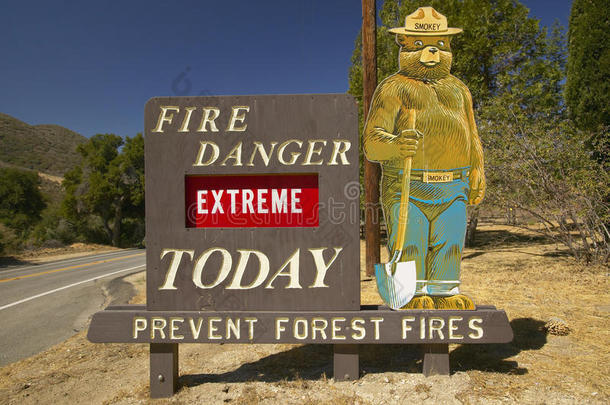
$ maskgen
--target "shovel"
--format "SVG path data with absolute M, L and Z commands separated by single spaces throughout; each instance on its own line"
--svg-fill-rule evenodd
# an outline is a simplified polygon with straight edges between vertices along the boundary
M 402 248 L 404 244 L 408 219 L 408 215 L 410 184 L 410 177 L 412 157 L 406 157 L 403 163 L 403 174 L 401 184 L 401 197 L 399 211 L 396 242 L 394 245 L 394 251 L 391 259 L 389 263 L 380 263 L 375 265 L 375 271 L 378 290 L 380 295 L 385 303 L 393 310 L 397 310 L 406 305 L 414 296 L 416 289 L 416 268 L 415 261 L 401 262 Z M 414 109 L 410 109 L 407 125 L 409 129 L 415 129 L 415 125 L 416 113 Z

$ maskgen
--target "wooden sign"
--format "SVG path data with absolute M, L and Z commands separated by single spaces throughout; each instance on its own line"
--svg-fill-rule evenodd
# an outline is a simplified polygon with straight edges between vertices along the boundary
M 349 95 L 309 95 L 154 98 L 146 104 L 145 117 L 147 304 L 110 307 L 93 315 L 87 338 L 93 342 L 150 343 L 150 397 L 171 397 L 178 387 L 178 343 L 300 343 L 333 344 L 333 367 L 335 380 L 350 380 L 359 378 L 358 344 L 421 343 L 425 349 L 423 370 L 424 374 L 449 374 L 449 343 L 497 343 L 511 341 L 512 335 L 505 311 L 480 306 L 471 311 L 393 311 L 386 307 L 360 306 L 359 157 L 356 101 Z
M 406 312 L 396 312 L 379 306 L 365 306 L 359 311 L 276 311 L 272 312 L 240 311 L 210 312 L 190 311 L 167 312 L 159 311 L 147 311 L 142 307 L 134 313 L 111 309 L 95 314 L 95 329 L 90 329 L 93 342 L 154 343 L 266 343 L 369 344 L 432 344 L 509 342 L 513 337 L 505 313 L 492 307 L 480 307 L 473 311 L 444 311 L 414 310 Z
M 357 107 L 351 95 L 302 95 L 154 98 L 147 103 L 145 110 L 147 292 L 147 310 L 358 310 L 360 305 L 359 278 L 359 205 Z

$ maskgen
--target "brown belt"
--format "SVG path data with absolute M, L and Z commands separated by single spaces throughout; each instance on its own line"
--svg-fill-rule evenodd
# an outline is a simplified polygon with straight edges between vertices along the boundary
M 458 170 L 438 171 L 431 171 L 411 170 L 410 180 L 420 181 L 427 183 L 442 183 L 451 182 L 455 180 L 462 180 L 463 169 L 456 169 Z M 384 167 L 383 172 L 384 176 L 390 176 L 388 177 L 398 178 L 400 169 L 391 167 Z M 469 170 L 466 171 L 466 176 L 469 176 Z

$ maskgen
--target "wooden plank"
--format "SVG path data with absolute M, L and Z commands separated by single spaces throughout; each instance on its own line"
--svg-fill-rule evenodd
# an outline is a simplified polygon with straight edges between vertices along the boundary
M 450 375 L 450 369 L 448 349 L 448 344 L 427 344 L 423 346 L 423 368 L 422 372 L 425 376 L 438 375 Z
M 359 346 L 355 344 L 333 344 L 333 372 L 335 381 L 352 381 L 359 378 Z
M 146 305 L 113 305 L 105 308 L 105 310 L 144 310 L 146 309 Z
M 150 345 L 150 394 L 151 398 L 158 398 L 171 397 L 177 391 L 178 385 L 178 344 L 160 344 L 154 343 Z
M 254 311 L 150 311 L 136 310 L 104 311 L 94 314 L 87 337 L 93 342 L 156 343 L 278 343 L 357 344 L 369 343 L 378 344 L 390 343 L 394 344 L 505 343 L 512 340 L 513 334 L 505 311 L 488 308 L 471 311 L 457 310 L 415 310 L 393 311 L 372 306 L 368 310 L 354 311 L 294 311 L 290 312 Z

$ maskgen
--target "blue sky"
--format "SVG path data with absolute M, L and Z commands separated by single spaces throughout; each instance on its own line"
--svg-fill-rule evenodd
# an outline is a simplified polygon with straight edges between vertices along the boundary
M 361 2 L 357 0 L 186 1 L 12 1 L 2 0 L 0 19 L 0 111 L 31 124 L 59 124 L 89 137 L 97 133 L 113 133 L 123 136 L 132 136 L 143 130 L 143 106 L 153 96 L 220 94 L 341 93 L 348 89 L 347 75 L 355 39 L 361 24 Z M 524 0 L 532 16 L 541 19 L 542 24 L 549 25 L 557 18 L 566 27 L 572 1 L 565 0 Z

